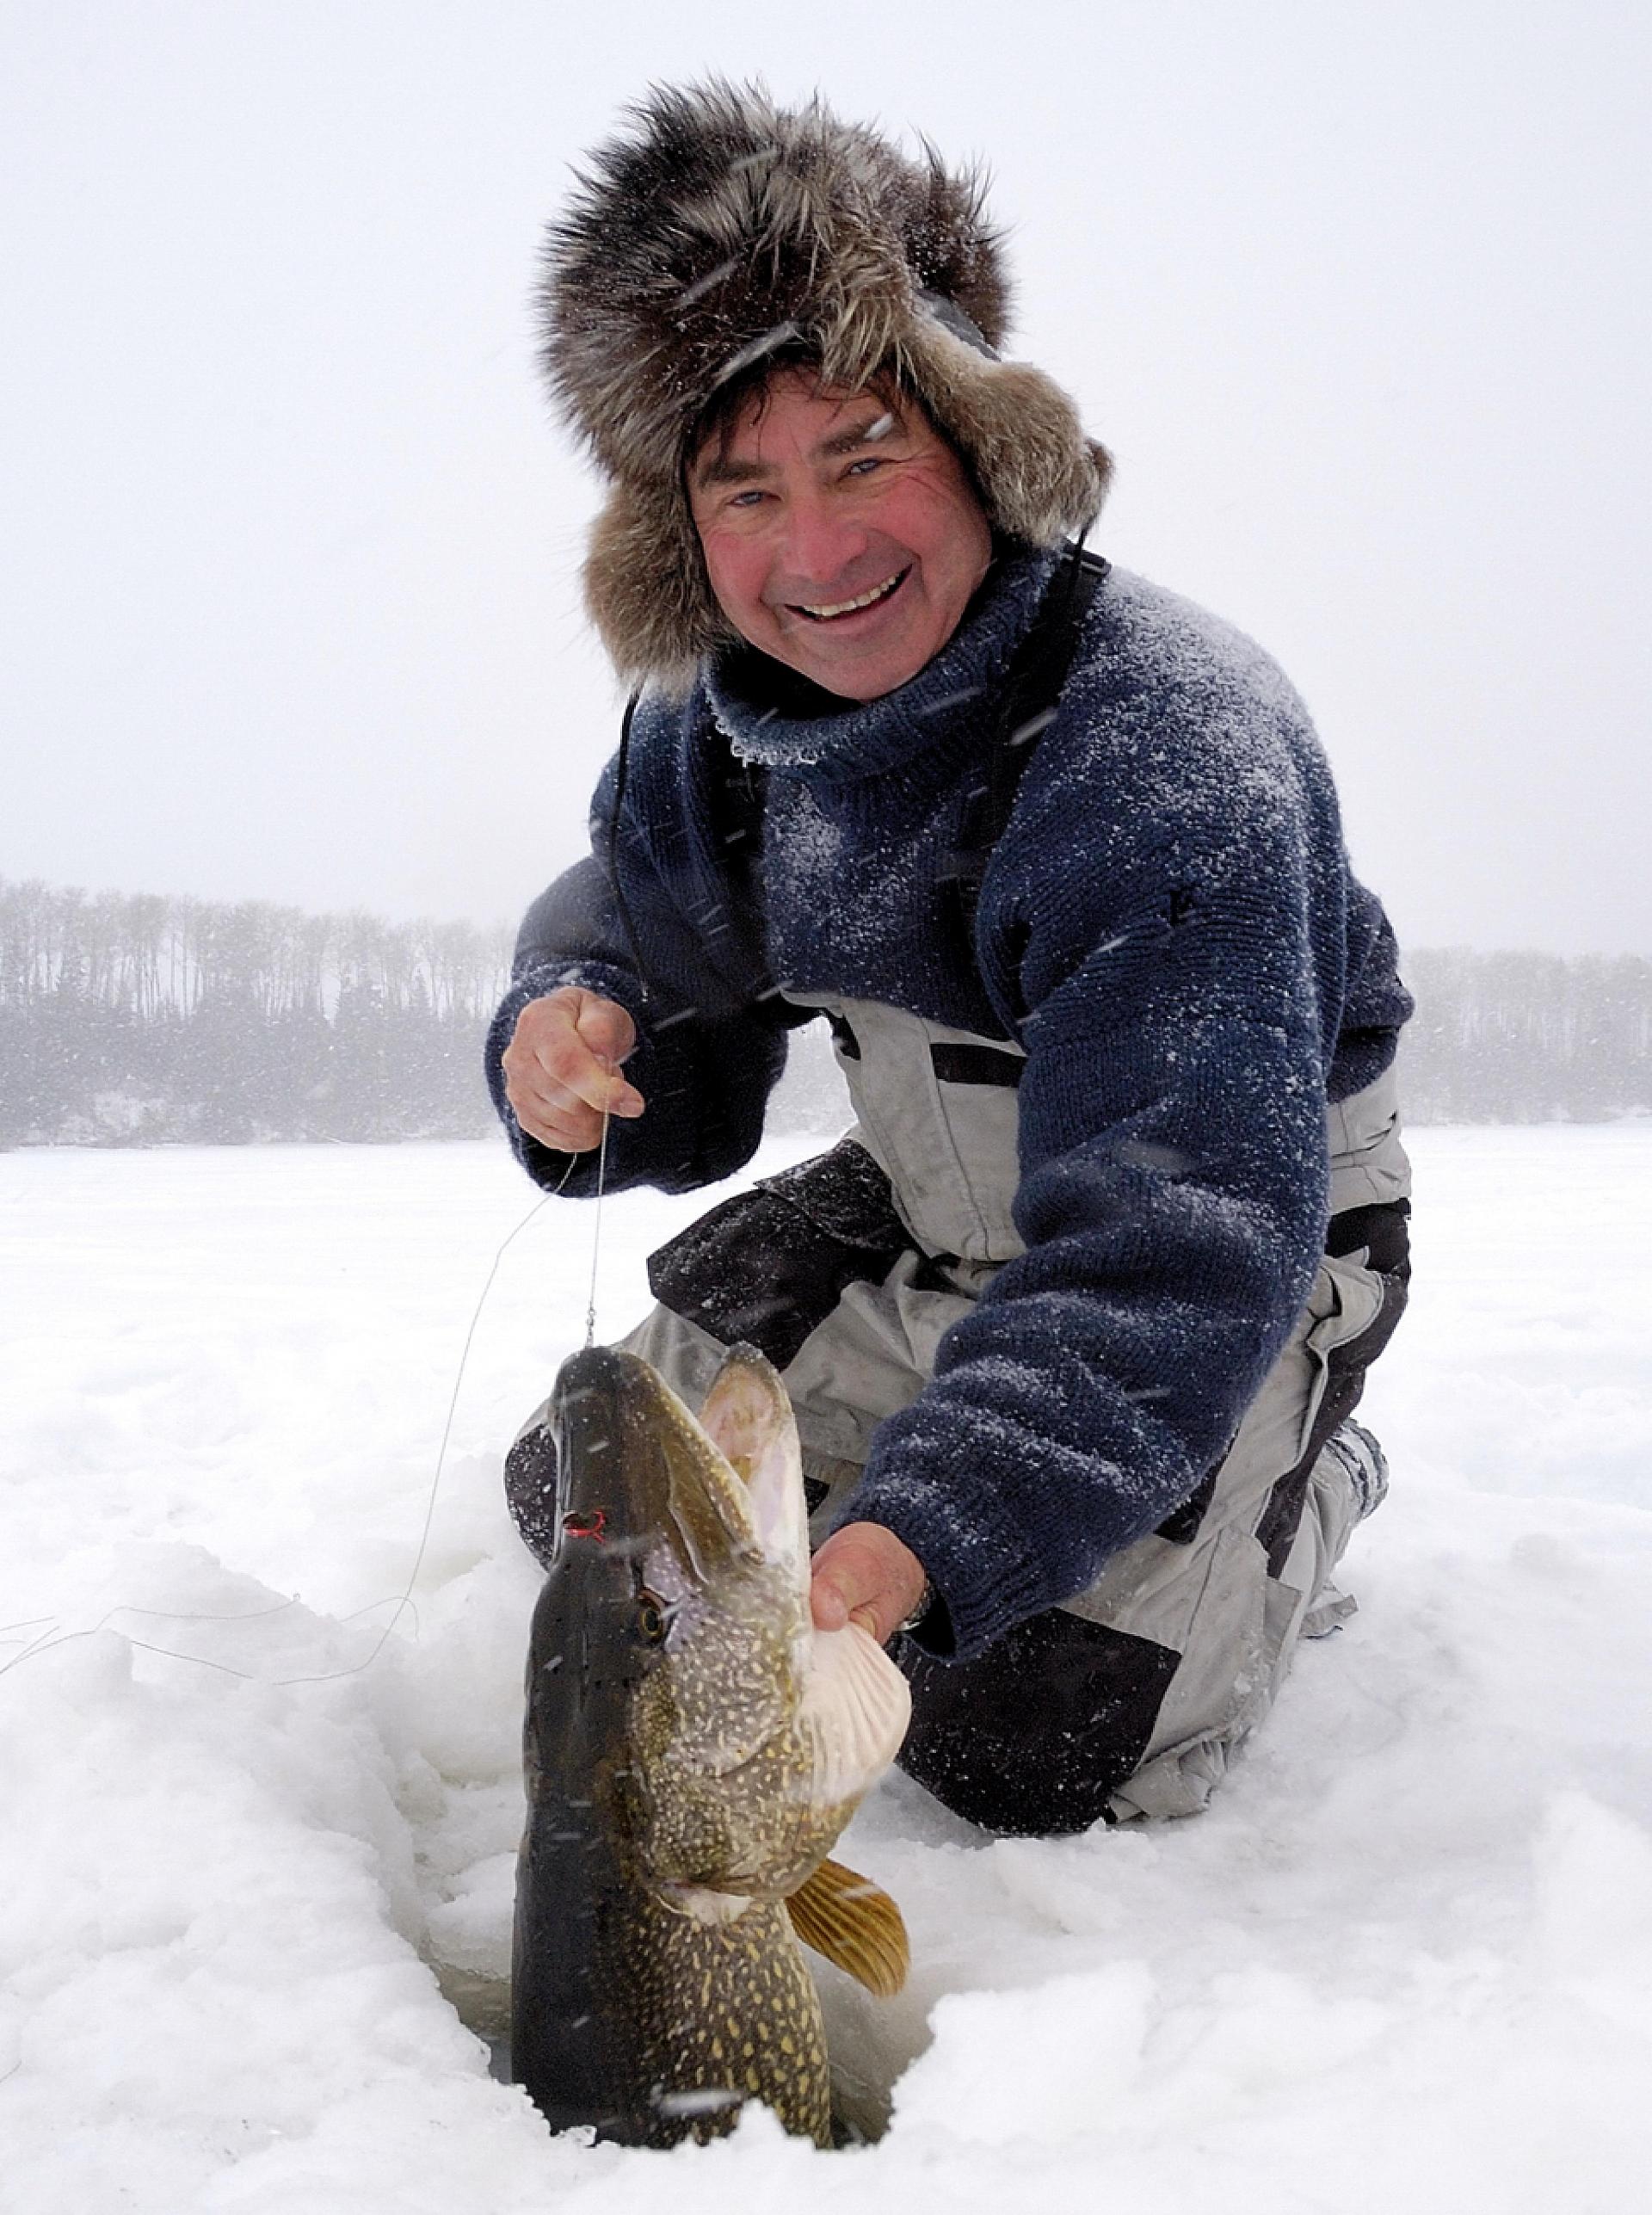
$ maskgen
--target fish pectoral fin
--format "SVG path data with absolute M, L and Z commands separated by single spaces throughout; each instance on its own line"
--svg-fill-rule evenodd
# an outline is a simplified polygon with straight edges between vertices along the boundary
M 881 1999 L 892 1997 L 903 1989 L 909 1966 L 909 1943 L 899 1907 L 881 1887 L 829 1858 L 785 1903 L 796 1935 Z
M 860 1625 L 852 1623 L 837 1631 L 816 1632 L 798 1722 L 809 1755 L 809 1792 L 816 1807 L 854 1806 L 885 1770 L 900 1748 L 910 1719 L 910 1693 L 905 1677 L 878 1644 Z
M 706 1887 L 681 1885 L 663 1886 L 661 1896 L 672 1910 L 700 1923 L 715 1928 L 737 1921 L 754 1903 L 751 1896 L 718 1891 Z

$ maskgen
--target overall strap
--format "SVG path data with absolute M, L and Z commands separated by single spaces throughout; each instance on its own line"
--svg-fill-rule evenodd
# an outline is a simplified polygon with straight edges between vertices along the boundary
M 618 750 L 615 786 L 605 873 L 616 904 L 619 919 L 636 969 L 644 1004 L 646 1008 L 653 996 L 649 974 L 643 962 L 637 934 L 621 883 L 619 855 L 621 818 L 628 776 L 632 727 L 642 695 L 640 688 L 631 694 L 625 707 Z
M 992 850 L 1008 825 L 1020 781 L 1039 736 L 1054 719 L 1088 608 L 1111 568 L 1106 558 L 1085 550 L 1081 542 L 1073 547 L 1047 592 L 1036 620 L 1011 663 L 1002 693 L 992 750 L 983 778 L 970 788 L 959 823 L 957 848 L 949 859 L 945 878 L 963 946 L 973 966 L 974 932 L 981 885 Z
M 756 948 L 762 946 L 761 898 L 757 864 L 761 856 L 767 771 L 761 765 L 741 762 L 725 741 L 712 770 L 708 792 L 714 842 L 721 862 L 737 934 Z M 619 859 L 620 828 L 628 778 L 632 724 L 642 695 L 640 690 L 631 696 L 625 711 L 618 751 L 607 873 L 620 924 L 640 983 L 644 1004 L 656 996 L 641 953 L 638 934 L 621 882 Z M 759 1002 L 778 1002 L 780 990 L 762 963 L 751 984 L 751 997 Z M 802 1014 L 781 1019 L 802 1022 L 809 1018 Z

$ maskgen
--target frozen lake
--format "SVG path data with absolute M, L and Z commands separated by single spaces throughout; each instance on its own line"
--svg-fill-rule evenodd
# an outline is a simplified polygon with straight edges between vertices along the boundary
M 1652 2145 L 1652 1126 L 1419 1132 L 1413 1309 L 1361 1411 L 1389 1448 L 1395 1487 L 1346 1565 L 1362 1611 L 1341 1636 L 1305 1650 L 1274 1715 L 1209 1816 L 1153 1832 L 991 1843 L 896 1779 L 861 1811 L 844 1852 L 902 1902 L 913 1936 L 913 1984 L 889 2009 L 831 1996 L 838 2039 L 869 2082 L 896 2079 L 892 2128 L 875 2149 L 821 2156 L 755 2115 L 730 2143 L 661 2157 L 555 2140 L 486 2064 L 508 1959 L 522 1644 L 537 1576 L 502 1507 L 502 1450 L 584 1330 L 593 1211 L 553 1201 L 509 1244 L 482 1311 L 432 1507 L 436 1453 L 478 1293 L 534 1195 L 497 1145 L 0 1155 L 0 1396 L 5 1513 L 0 1559 L 0 2204 L 36 2215 L 616 2211 L 662 2187 L 675 2212 L 762 2204 L 1181 2211 L 1617 2211 L 1640 2202 Z M 617 1336 L 643 1309 L 644 1254 L 707 1200 L 606 1203 L 598 1334 Z M 380 1645 L 431 1514 L 410 1613 Z M 761 1168 L 814 1150 L 788 1140 Z

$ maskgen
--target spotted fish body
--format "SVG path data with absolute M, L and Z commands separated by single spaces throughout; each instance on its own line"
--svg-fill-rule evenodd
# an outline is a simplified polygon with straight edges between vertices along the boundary
M 564 1364 L 552 1403 L 558 1457 L 558 1537 L 531 1632 L 525 1746 L 529 1814 L 519 1866 L 513 1975 L 513 2070 L 555 2128 L 585 2123 L 620 2142 L 661 2145 L 727 2131 L 748 2097 L 769 2104 L 789 2130 L 825 2144 L 830 2134 L 827 2060 L 818 1999 L 792 1925 L 816 1928 L 802 1909 L 835 1865 L 823 1862 L 860 1796 L 893 1756 L 909 1716 L 905 1681 L 860 1629 L 817 1635 L 809 1620 L 806 1521 L 796 1441 L 783 1387 L 765 1360 L 746 1348 L 730 1354 L 696 1422 L 647 1365 L 623 1351 L 590 1348 Z M 827 1923 L 852 1924 L 863 1891 L 899 1921 L 876 1888 L 849 1882 L 836 1897 L 854 1903 Z

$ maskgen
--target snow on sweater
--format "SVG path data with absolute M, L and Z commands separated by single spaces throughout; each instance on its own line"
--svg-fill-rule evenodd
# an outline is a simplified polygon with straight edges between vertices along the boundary
M 1384 1070 L 1409 1008 L 1381 905 L 1350 876 L 1330 774 L 1301 701 L 1273 663 L 1245 637 L 1168 592 L 1114 570 L 1094 596 L 1056 717 L 1039 735 L 981 885 L 971 959 L 946 886 L 965 800 L 991 749 L 993 697 L 1051 578 L 1053 556 L 1008 549 L 942 653 L 897 692 L 835 712 L 753 652 L 724 657 L 681 704 L 645 697 L 634 717 L 618 835 L 612 764 L 597 793 L 593 842 L 623 891 L 627 931 L 595 860 L 559 879 L 524 922 L 514 982 L 489 1034 L 489 1079 L 519 1157 L 542 1183 L 558 1182 L 570 1165 L 521 1133 L 503 1099 L 499 1059 L 527 1000 L 570 981 L 620 1000 L 638 1021 L 640 1044 L 626 1068 L 649 1108 L 610 1131 L 608 1182 L 683 1190 L 731 1174 L 754 1151 L 790 1023 L 801 1020 L 773 985 L 878 1001 L 1023 1046 L 1016 1225 L 1026 1246 L 942 1340 L 934 1377 L 909 1408 L 883 1423 L 844 1515 L 884 1523 L 913 1548 L 946 1603 L 953 1650 L 967 1656 L 1022 1618 L 1082 1591 L 1112 1555 L 1159 1525 L 1217 1462 L 1304 1302 L 1324 1241 L 1328 1177 L 1324 1110 Z M 745 759 L 767 768 L 759 894 L 729 877 L 724 784 Z M 567 1190 L 595 1189 L 595 1156 L 575 1163 Z

